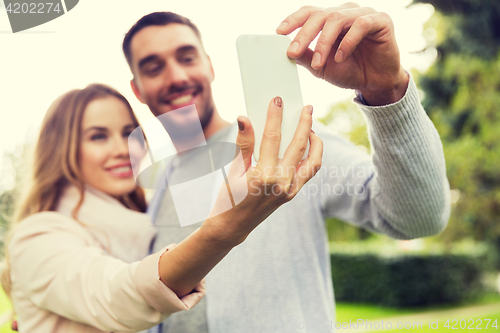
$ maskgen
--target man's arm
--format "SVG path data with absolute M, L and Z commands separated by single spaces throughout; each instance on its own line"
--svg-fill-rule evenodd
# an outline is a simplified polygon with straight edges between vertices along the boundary
M 324 167 L 318 174 L 316 181 L 321 190 L 321 205 L 325 217 L 336 217 L 372 231 L 383 233 L 397 239 L 408 239 L 427 236 L 441 232 L 447 224 L 450 212 L 449 184 L 447 180 L 444 156 L 438 133 L 418 101 L 418 93 L 412 78 L 406 94 L 399 102 L 387 106 L 371 107 L 359 104 L 364 114 L 370 131 L 370 140 L 373 152 L 372 156 L 362 152 L 350 142 L 330 133 L 318 123 L 315 128 L 316 133 L 322 138 L 326 147 L 323 160 Z

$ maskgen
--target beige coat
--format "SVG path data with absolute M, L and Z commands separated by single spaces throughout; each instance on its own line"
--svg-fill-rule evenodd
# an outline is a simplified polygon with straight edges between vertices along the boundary
M 158 262 L 161 255 L 169 247 L 147 257 L 150 242 L 155 235 L 155 230 L 148 216 L 125 208 L 115 199 L 90 187 L 86 192 L 85 200 L 78 214 L 78 220 L 86 225 L 86 228 L 71 217 L 71 211 L 79 199 L 78 190 L 74 187 L 67 187 L 56 212 L 44 212 L 35 214 L 20 222 L 15 230 L 9 246 L 11 267 L 12 295 L 20 332 L 38 333 L 61 332 L 67 333 L 80 332 L 133 332 L 143 330 L 163 321 L 172 313 L 192 308 L 203 296 L 205 292 L 203 284 L 198 285 L 194 292 L 180 299 L 159 280 Z

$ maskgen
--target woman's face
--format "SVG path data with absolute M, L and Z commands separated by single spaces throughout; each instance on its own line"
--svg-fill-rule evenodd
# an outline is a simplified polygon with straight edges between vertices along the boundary
M 103 192 L 115 197 L 120 197 L 133 191 L 136 187 L 130 160 L 128 141 L 128 136 L 136 126 L 125 104 L 116 97 L 110 96 L 94 100 L 88 104 L 84 112 L 81 130 L 81 137 L 79 155 L 79 165 L 85 183 Z

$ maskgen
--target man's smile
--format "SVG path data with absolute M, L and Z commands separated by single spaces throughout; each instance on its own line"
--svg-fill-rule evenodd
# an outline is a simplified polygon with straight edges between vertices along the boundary
M 180 107 L 192 104 L 194 104 L 194 100 L 199 94 L 203 89 L 200 87 L 191 87 L 193 88 L 182 89 L 184 90 L 171 93 L 167 94 L 164 98 L 161 99 L 162 104 L 166 104 L 177 108 Z

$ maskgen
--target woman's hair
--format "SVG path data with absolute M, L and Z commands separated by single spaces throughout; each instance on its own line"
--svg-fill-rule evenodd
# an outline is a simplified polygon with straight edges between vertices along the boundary
M 116 97 L 125 104 L 135 125 L 140 126 L 130 105 L 124 96 L 114 89 L 108 86 L 100 84 L 92 84 L 83 89 L 78 89 L 67 92 L 51 104 L 44 118 L 32 158 L 30 175 L 22 196 L 18 202 L 13 216 L 8 240 L 17 223 L 33 214 L 45 211 L 55 211 L 64 189 L 69 185 L 74 185 L 80 192 L 80 199 L 72 212 L 72 217 L 77 221 L 77 213 L 83 202 L 85 186 L 78 160 L 81 137 L 81 125 L 84 112 L 89 103 L 97 99 L 109 97 Z M 120 201 L 127 207 L 134 210 L 144 212 L 146 208 L 145 194 L 142 188 L 136 187 L 134 191 L 122 197 Z M 8 241 L 5 242 L 5 266 L 1 276 L 1 283 L 6 293 L 10 298 L 10 265 L 8 255 Z

